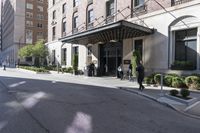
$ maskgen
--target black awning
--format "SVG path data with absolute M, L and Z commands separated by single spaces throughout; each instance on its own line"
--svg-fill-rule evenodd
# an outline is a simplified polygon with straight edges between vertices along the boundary
M 61 40 L 63 42 L 69 43 L 80 44 L 94 44 L 100 42 L 110 42 L 111 40 L 115 40 L 117 41 L 130 38 L 143 36 L 148 35 L 153 33 L 153 29 L 148 28 L 140 25 L 136 24 L 123 20 L 119 21 L 112 23 L 99 27 L 95 28 L 82 32 L 78 33 L 68 36 L 58 39 Z

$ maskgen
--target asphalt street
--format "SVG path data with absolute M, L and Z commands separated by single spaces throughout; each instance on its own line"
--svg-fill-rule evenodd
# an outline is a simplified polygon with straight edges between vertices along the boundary
M 200 133 L 200 121 L 183 115 L 165 106 L 146 98 L 132 93 L 117 89 L 95 85 L 91 85 L 82 79 L 79 84 L 79 78 L 75 78 L 76 82 L 66 78 L 68 82 L 58 81 L 59 78 L 52 75 L 39 75 L 20 72 L 16 70 L 9 70 L 5 71 L 0 70 L 0 133 Z M 86 82 L 86 84 L 80 84 L 80 83 Z M 98 78 L 97 80 L 94 82 L 98 82 Z

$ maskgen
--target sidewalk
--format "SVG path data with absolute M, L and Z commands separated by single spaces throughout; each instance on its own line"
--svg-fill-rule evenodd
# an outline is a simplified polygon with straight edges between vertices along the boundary
M 128 87 L 124 87 L 120 89 L 127 91 L 140 95 L 144 96 L 162 104 L 163 104 L 185 115 L 195 118 L 200 119 L 200 92 L 195 92 L 191 91 L 190 96 L 190 97 L 195 98 L 194 101 L 187 103 L 177 100 L 167 96 L 168 93 L 169 95 L 169 90 L 173 89 L 175 88 L 167 87 L 163 87 L 163 91 L 161 91 L 161 87 L 159 85 L 158 87 L 146 86 L 145 88 L 142 92 L 137 89 L 133 87 L 132 88 Z

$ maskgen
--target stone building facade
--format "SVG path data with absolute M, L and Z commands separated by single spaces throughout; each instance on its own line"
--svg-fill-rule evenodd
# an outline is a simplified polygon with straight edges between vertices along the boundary
M 86 66 L 93 62 L 97 68 L 97 72 L 100 75 L 116 75 L 118 66 L 123 63 L 124 71 L 126 72 L 132 56 L 133 51 L 138 50 L 142 57 L 146 71 L 150 73 L 159 71 L 164 72 L 170 72 L 191 73 L 199 72 L 200 66 L 200 52 L 199 43 L 200 16 L 198 13 L 200 10 L 200 2 L 197 0 L 147 0 L 107 0 L 103 1 L 95 0 L 73 0 L 69 1 L 65 0 L 50 0 L 49 3 L 48 43 L 46 45 L 48 46 L 50 55 L 49 60 L 50 64 L 60 64 L 67 67 L 72 66 L 72 58 L 74 54 L 78 54 L 78 63 L 79 69 L 84 70 Z M 184 71 L 173 71 L 179 69 L 180 63 L 184 64 Z

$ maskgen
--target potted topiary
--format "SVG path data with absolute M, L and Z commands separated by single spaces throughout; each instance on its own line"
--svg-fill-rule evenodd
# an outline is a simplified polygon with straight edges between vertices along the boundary
M 186 99 L 190 94 L 190 91 L 187 89 L 181 89 L 180 92 L 181 96 Z
M 177 96 L 179 92 L 177 91 L 179 90 L 173 89 L 171 90 L 170 91 L 170 95 L 173 96 Z

